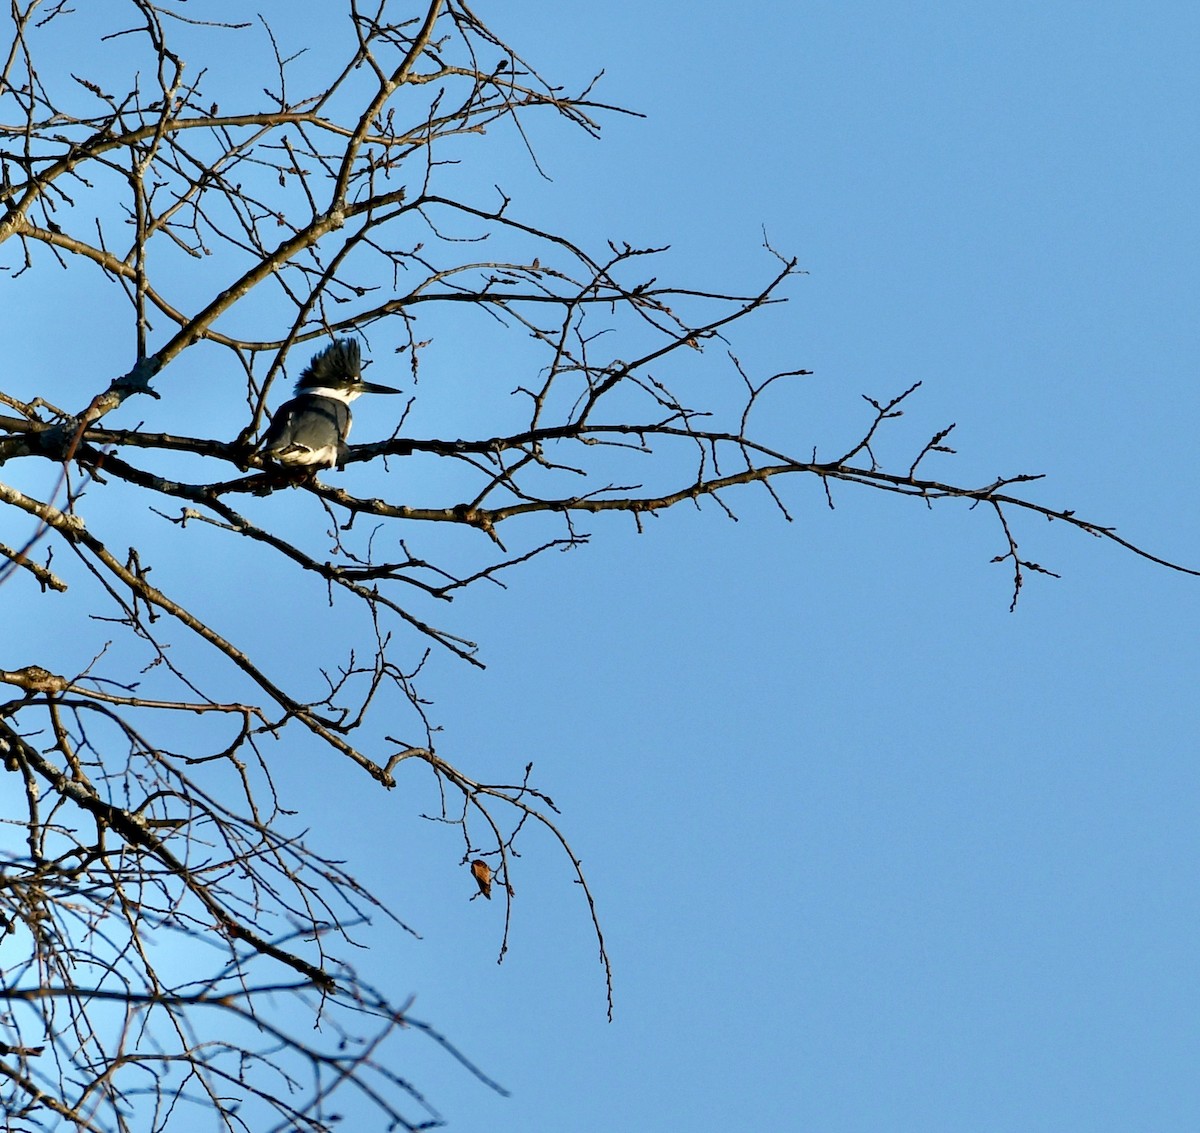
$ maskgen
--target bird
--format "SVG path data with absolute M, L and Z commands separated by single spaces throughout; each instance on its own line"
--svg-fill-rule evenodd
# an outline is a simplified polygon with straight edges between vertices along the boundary
M 335 341 L 313 356 L 296 383 L 294 397 L 282 405 L 274 415 L 261 444 L 264 455 L 286 468 L 309 469 L 344 467 L 346 454 L 346 442 L 353 421 L 348 404 L 363 393 L 399 394 L 401 390 L 364 381 L 361 375 L 360 345 L 355 339 L 345 338 Z
M 481 859 L 477 859 L 471 862 L 471 872 L 483 896 L 487 899 L 491 900 L 491 892 L 492 872 L 487 862 Z

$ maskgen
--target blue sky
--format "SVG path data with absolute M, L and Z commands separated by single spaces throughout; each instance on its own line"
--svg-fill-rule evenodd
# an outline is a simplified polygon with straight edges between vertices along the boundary
M 1019 519 L 1023 550 L 1063 578 L 1030 578 L 1014 614 L 1000 533 L 989 515 L 835 487 L 833 512 L 815 484 L 786 484 L 789 524 L 755 491 L 732 498 L 737 524 L 712 507 L 666 513 L 639 537 L 620 516 L 596 519 L 589 548 L 536 560 L 500 591 L 473 591 L 456 601 L 452 626 L 481 642 L 486 673 L 444 664 L 429 675 L 447 758 L 484 778 L 511 780 L 530 758 L 593 885 L 615 972 L 616 1010 L 610 1025 L 586 909 L 557 848 L 533 835 L 517 867 L 511 952 L 497 965 L 503 905 L 473 900 L 455 838 L 415 817 L 434 797 L 419 775 L 384 797 L 328 762 L 288 764 L 314 833 L 423 935 L 421 942 L 381 929 L 365 966 L 513 1092 L 501 1100 L 414 1038 L 405 1067 L 456 1129 L 858 1131 L 1194 1130 L 1200 1122 L 1196 757 L 1199 584 L 1060 526 Z M 599 144 L 549 125 L 533 138 L 549 183 L 518 162 L 478 174 L 522 195 L 523 209 L 595 246 L 610 238 L 670 244 L 674 277 L 741 290 L 770 271 L 761 233 L 806 268 L 782 306 L 736 332 L 732 345 L 749 367 L 814 370 L 761 424 L 795 451 L 835 452 L 866 420 L 860 393 L 885 398 L 923 382 L 882 453 L 899 460 L 952 420 L 957 456 L 936 458 L 939 476 L 972 484 L 1017 471 L 1047 474 L 1028 495 L 1110 525 L 1156 554 L 1199 567 L 1193 447 L 1200 348 L 1199 9 L 1182 3 L 651 5 L 613 0 L 602 5 L 479 5 L 479 13 L 546 75 L 573 86 L 605 67 L 600 95 L 648 116 L 608 120 Z M 435 365 L 481 364 L 452 334 Z M 386 422 L 362 402 L 358 440 L 385 435 Z M 121 357 L 129 344 L 96 328 L 87 348 Z M 245 587 L 216 574 L 214 596 Z M 15 311 L 26 336 L 37 308 Z
M 986 515 L 843 492 L 831 514 L 810 485 L 792 485 L 793 524 L 748 497 L 736 526 L 715 513 L 667 515 L 639 539 L 614 520 L 584 554 L 539 564 L 481 613 L 493 672 L 471 683 L 472 711 L 449 728 L 448 741 L 517 762 L 531 746 L 596 887 L 616 967 L 616 1022 L 603 1023 L 586 933 L 552 857 L 521 888 L 513 954 L 492 974 L 482 940 L 469 1005 L 451 1031 L 465 1037 L 494 1014 L 482 1052 L 516 1097 L 464 1115 L 466 1128 L 854 1130 L 1191 1129 L 1198 1119 L 1195 949 L 1197 584 L 1043 523 L 1022 523 L 1025 549 L 1064 578 L 1032 580 L 1011 616 L 998 532 Z M 1200 563 L 1190 508 L 1198 342 L 1196 10 L 1186 5 L 615 5 L 552 19 L 536 4 L 499 23 L 559 76 L 608 68 L 602 92 L 649 118 L 608 124 L 603 144 L 540 152 L 554 179 L 551 208 L 600 234 L 668 242 L 699 279 L 747 279 L 763 269 L 761 231 L 808 270 L 787 305 L 734 339 L 737 353 L 759 367 L 798 365 L 817 371 L 773 430 L 825 448 L 861 420 L 860 393 L 888 396 L 921 379 L 897 449 L 954 420 L 959 454 L 936 467 L 970 482 L 1013 471 L 1047 472 L 1039 498 L 1086 512 L 1168 557 Z M 437 1018 L 451 994 L 434 979 L 420 1001 Z M 515 736 L 498 734 L 514 696 L 524 704 Z

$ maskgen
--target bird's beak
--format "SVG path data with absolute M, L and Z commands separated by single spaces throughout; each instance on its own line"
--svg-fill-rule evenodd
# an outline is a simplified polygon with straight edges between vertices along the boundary
M 362 382 L 358 388 L 360 392 L 365 393 L 396 394 L 402 393 L 403 391 L 383 385 L 367 382 Z

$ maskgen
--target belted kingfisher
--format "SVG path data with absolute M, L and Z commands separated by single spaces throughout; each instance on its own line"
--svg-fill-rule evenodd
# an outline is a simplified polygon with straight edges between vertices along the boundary
M 352 421 L 349 403 L 363 393 L 398 394 L 400 390 L 364 381 L 361 376 L 360 346 L 357 340 L 346 338 L 335 341 L 314 356 L 297 381 L 293 398 L 282 405 L 274 415 L 262 442 L 262 453 L 285 467 L 314 469 L 344 465 L 347 439 Z

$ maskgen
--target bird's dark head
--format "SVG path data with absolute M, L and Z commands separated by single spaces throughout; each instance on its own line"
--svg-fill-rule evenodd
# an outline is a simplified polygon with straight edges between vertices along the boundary
M 349 337 L 336 340 L 314 356 L 301 374 L 295 388 L 296 395 L 304 394 L 325 396 L 347 403 L 364 393 L 398 394 L 402 391 L 387 386 L 366 382 L 361 376 L 361 353 L 358 341 Z

